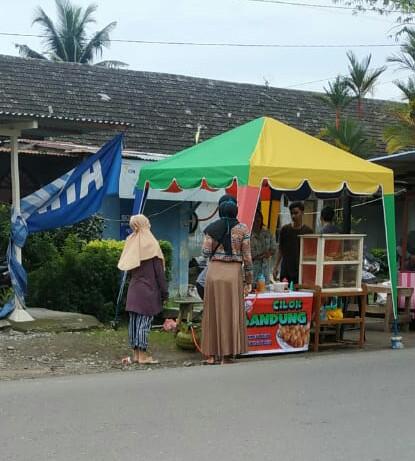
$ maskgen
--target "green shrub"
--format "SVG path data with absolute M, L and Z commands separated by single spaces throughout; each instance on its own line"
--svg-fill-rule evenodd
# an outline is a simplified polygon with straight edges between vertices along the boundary
M 55 244 L 52 236 L 48 233 L 37 233 L 29 236 L 23 249 L 23 264 L 26 271 L 31 272 L 42 266 L 47 262 L 56 259 L 59 255 L 59 251 Z
M 102 217 L 95 215 L 75 225 L 30 235 L 23 250 L 23 264 L 28 273 L 28 288 L 27 305 L 65 311 L 75 311 L 95 315 L 100 321 L 112 320 L 122 274 L 116 267 L 123 248 L 123 241 L 101 240 L 104 224 Z M 9 240 L 10 226 L 10 206 L 0 204 L 0 257 L 5 256 Z M 166 279 L 171 279 L 172 246 L 169 242 L 159 241 L 166 261 Z M 9 293 L 0 293 L 3 298 Z
M 56 250 L 61 250 L 67 238 L 72 235 L 76 235 L 81 240 L 88 242 L 94 240 L 101 239 L 104 228 L 104 221 L 102 217 L 98 215 L 94 215 L 74 225 L 37 233 L 29 235 L 23 250 L 24 264 L 27 271 L 33 270 L 40 266 L 45 261 L 56 256 Z M 10 227 L 10 206 L 5 204 L 0 204 L 0 258 L 5 256 L 9 241 Z
M 78 311 L 83 312 L 78 303 L 78 293 L 81 288 L 78 281 L 79 261 L 79 256 L 82 252 L 86 244 L 80 240 L 75 236 L 69 236 L 60 252 L 54 258 L 44 261 L 44 263 L 28 274 L 28 289 L 27 304 L 33 306 L 65 311 Z
M 10 206 L 5 204 L 0 204 L 0 258 L 5 257 L 8 244 L 9 240 L 10 230 Z
M 383 248 L 375 248 L 371 249 L 371 254 L 379 261 L 380 265 L 380 271 L 381 275 L 383 275 L 387 276 L 389 272 L 389 268 L 387 254 L 387 249 Z
M 172 260 L 173 250 L 172 244 L 168 241 L 161 240 L 159 241 L 161 249 L 165 259 L 165 270 L 166 278 L 168 282 L 171 281 Z
M 117 264 L 123 248 L 123 242 L 107 240 L 89 242 L 78 257 L 77 283 L 79 287 L 79 305 L 83 312 L 94 315 L 102 321 L 108 321 L 106 309 L 104 309 L 104 305 L 109 302 L 115 302 L 118 294 L 121 274 L 117 267 Z
M 36 267 L 29 275 L 29 286 L 28 305 L 66 311 L 75 311 L 96 316 L 101 321 L 105 322 L 111 320 L 114 315 L 114 308 L 118 294 L 122 273 L 118 270 L 117 265 L 124 243 L 119 241 L 109 240 L 96 240 L 86 243 L 75 235 L 70 235 L 65 241 L 60 252 L 50 259 L 44 261 L 42 265 Z M 167 278 L 171 273 L 172 247 L 169 242 L 161 241 L 160 244 L 166 260 L 166 270 Z
M 80 240 L 88 242 L 101 239 L 103 234 L 104 226 L 104 219 L 99 215 L 92 215 L 92 216 L 76 224 L 40 233 L 45 236 L 49 235 L 55 245 L 59 250 L 63 248 L 67 238 L 74 235 Z

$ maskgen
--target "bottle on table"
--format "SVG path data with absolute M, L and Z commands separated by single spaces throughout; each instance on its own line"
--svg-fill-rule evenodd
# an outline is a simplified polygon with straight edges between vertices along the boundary
M 262 274 L 260 274 L 257 279 L 256 285 L 257 289 L 257 291 L 261 293 L 266 291 L 266 285 L 265 276 Z

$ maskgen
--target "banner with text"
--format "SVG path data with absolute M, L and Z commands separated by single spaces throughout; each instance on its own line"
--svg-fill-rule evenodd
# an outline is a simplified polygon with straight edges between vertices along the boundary
M 310 328 L 313 300 L 313 293 L 295 292 L 283 293 L 266 293 L 257 295 L 249 295 L 245 300 L 246 320 L 248 340 L 248 354 L 284 353 L 304 351 L 308 350 L 310 334 Z
M 32 233 L 74 224 L 90 216 L 99 210 L 106 195 L 118 194 L 121 163 L 121 156 L 123 135 L 121 133 L 109 141 L 95 154 L 84 161 L 80 165 L 21 200 L 20 205 L 20 213 L 14 209 L 12 213 L 11 226 L 11 234 L 7 254 L 8 266 L 13 289 L 19 303 L 23 306 L 27 285 L 27 275 L 17 256 L 17 249 L 24 246 L 27 236 Z M 15 309 L 15 297 L 13 296 L 0 310 L 0 319 L 9 315 Z

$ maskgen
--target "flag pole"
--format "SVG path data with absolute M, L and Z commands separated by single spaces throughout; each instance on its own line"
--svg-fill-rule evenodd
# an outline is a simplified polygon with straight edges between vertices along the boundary
M 11 150 L 11 173 L 12 195 L 12 203 L 14 212 L 17 216 L 20 215 L 20 185 L 19 170 L 18 147 L 18 132 L 16 132 L 10 136 Z M 17 295 L 15 293 L 14 298 L 15 308 L 9 317 L 9 320 L 16 322 L 26 322 L 34 320 L 32 316 L 27 312 L 21 304 Z M 22 262 L 22 249 L 16 245 L 14 246 L 17 261 L 21 264 Z

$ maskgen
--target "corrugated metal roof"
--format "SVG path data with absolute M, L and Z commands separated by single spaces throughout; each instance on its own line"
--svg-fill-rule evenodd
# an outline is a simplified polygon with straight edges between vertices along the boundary
M 409 186 L 413 187 L 415 184 L 415 150 L 403 152 L 382 156 L 371 159 L 371 161 L 380 165 L 390 168 L 394 171 L 395 182 L 402 182 Z
M 84 117 L 76 117 L 59 115 L 34 113 L 30 112 L 17 112 L 1 111 L 0 109 L 0 116 L 6 117 L 29 118 L 42 119 L 59 120 L 75 122 L 84 123 L 89 123 L 102 125 L 117 126 L 128 127 L 133 126 L 131 123 L 123 121 L 113 121 L 104 119 L 100 119 Z
M 370 159 L 370 161 L 377 163 L 385 163 L 385 164 L 394 162 L 399 161 L 415 160 L 415 150 L 410 150 L 412 151 L 407 151 L 394 154 L 384 155 L 386 156 L 381 156 Z
M 95 146 L 78 144 L 63 141 L 37 140 L 19 139 L 19 153 L 26 155 L 48 156 L 65 157 L 79 157 L 91 155 L 98 151 L 99 147 Z M 169 156 L 165 154 L 149 153 L 136 151 L 128 149 L 123 151 L 122 156 L 126 158 L 148 161 L 159 161 Z M 0 141 L 0 153 L 10 153 L 9 140 Z

